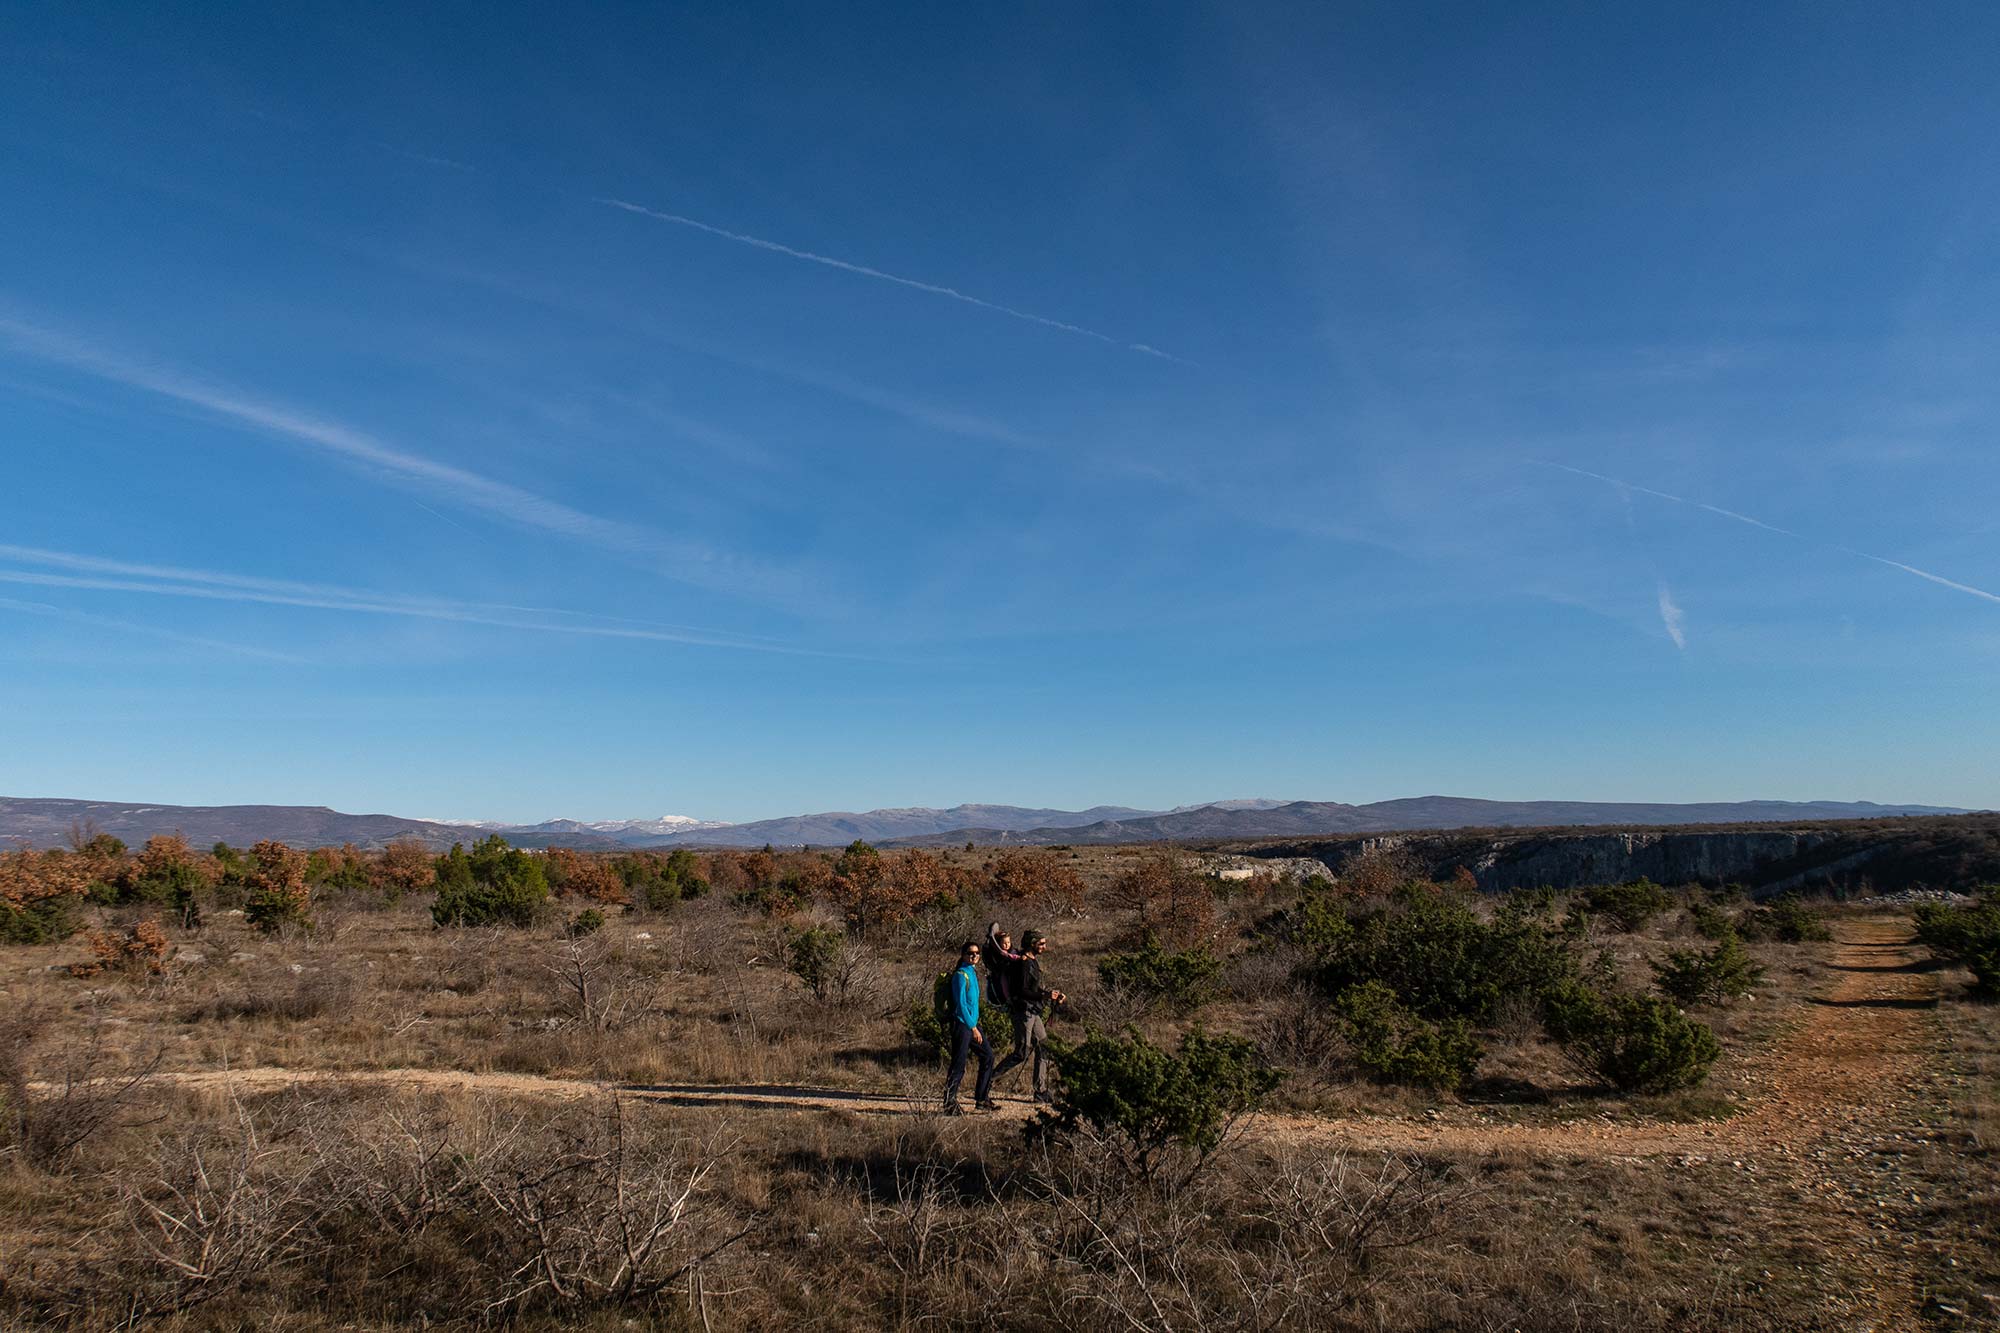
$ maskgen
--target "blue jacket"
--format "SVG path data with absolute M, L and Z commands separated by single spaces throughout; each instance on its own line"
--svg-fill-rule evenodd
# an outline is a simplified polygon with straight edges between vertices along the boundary
M 966 1026 L 975 1028 L 979 1026 L 980 1004 L 981 1000 L 980 981 L 976 969 L 970 965 L 961 965 L 954 973 L 953 1004 L 954 1017 Z

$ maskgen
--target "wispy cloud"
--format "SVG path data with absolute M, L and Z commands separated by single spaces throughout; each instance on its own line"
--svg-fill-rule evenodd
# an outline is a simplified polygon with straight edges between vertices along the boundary
M 459 601 L 119 560 L 68 552 L 0 544 L 0 558 L 39 569 L 0 569 L 0 583 L 329 610 L 505 628 L 542 633 L 650 641 L 785 655 L 865 660 L 860 655 L 807 648 L 751 636 L 545 607 Z
M 1947 588 L 1993 603 L 2000 603 L 2000 595 L 1893 559 L 1836 543 L 1823 541 L 1793 530 L 1772 524 L 1742 513 L 1584 469 L 1544 460 L 1532 460 L 1540 465 L 1596 480 L 1630 492 L 1640 493 L 1704 511 L 1759 529 L 1889 567 Z
M 699 586 L 778 599 L 797 598 L 802 592 L 794 577 L 705 547 L 667 538 L 646 528 L 591 514 L 542 495 L 403 449 L 355 428 L 203 382 L 179 372 L 124 357 L 68 335 L 0 313 L 0 339 L 34 357 L 190 406 L 250 429 L 324 451 L 423 495 L 427 500 L 470 508 L 527 528 L 548 532 L 643 561 L 670 577 Z
M 181 633 L 163 628 L 96 615 L 50 604 L 0 597 L 0 610 L 58 619 L 126 633 L 139 634 L 185 645 L 220 650 L 229 654 L 300 665 L 305 659 L 265 648 Z
M 1077 335 L 1156 358 L 1187 364 L 1183 359 L 1147 343 L 1127 341 L 1090 328 L 974 296 L 953 287 L 906 277 L 884 270 L 789 246 L 772 240 L 723 228 L 688 216 L 662 211 L 613 197 L 597 197 L 596 203 L 662 222 L 684 227 L 736 243 L 937 296 L 1029 323 Z
M 1685 651 L 1684 612 L 1674 599 L 1665 581 L 1658 584 L 1658 609 L 1666 633 L 1678 649 Z

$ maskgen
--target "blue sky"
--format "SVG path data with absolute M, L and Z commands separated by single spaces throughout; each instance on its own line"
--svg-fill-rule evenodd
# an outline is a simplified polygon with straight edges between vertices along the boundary
M 0 792 L 194 803 L 281 802 L 447 816 L 762 815 L 968 800 L 1161 806 L 1237 794 L 1362 801 L 1411 794 L 1628 799 L 1828 798 L 2000 805 L 2000 369 L 2000 12 L 1989 6 L 812 6 L 104 6 L 25 3 L 0 25 Z

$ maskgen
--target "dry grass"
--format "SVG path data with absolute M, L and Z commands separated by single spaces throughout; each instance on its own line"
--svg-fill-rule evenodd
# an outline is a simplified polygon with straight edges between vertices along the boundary
M 1140 1190 L 1092 1153 L 1030 1153 L 1013 1127 L 976 1120 L 543 1101 L 330 1086 L 255 1097 L 140 1082 L 55 1159 L 0 1151 L 0 1327 L 114 1328 L 138 1315 L 171 1328 L 461 1327 L 826 1328 L 1741 1329 L 1841 1327 L 1845 1255 L 1782 1220 L 1800 1215 L 1793 1181 L 1721 1158 L 1682 1162 L 1518 1153 L 1406 1155 L 1315 1150 L 1259 1138 L 1229 1152 L 1184 1192 Z M 25 1080 L 50 1078 L 87 1048 L 98 1073 L 255 1067 L 501 1071 L 628 1083 L 793 1083 L 930 1094 L 938 1074 L 902 1026 L 957 939 L 984 929 L 980 912 L 871 932 L 868 977 L 849 1004 L 817 1004 L 784 968 L 779 929 L 714 895 L 662 913 L 614 914 L 602 932 L 573 944 L 557 931 L 436 930 L 423 904 L 323 909 L 317 932 L 267 940 L 221 912 L 198 932 L 172 932 L 178 952 L 165 977 L 76 979 L 61 971 L 82 943 L 0 950 L 0 1005 L 29 1021 L 0 1051 Z M 1586 1089 L 1522 1011 L 1497 1017 L 1480 1077 L 1458 1104 L 1361 1081 L 1284 958 L 1249 954 L 1246 931 L 1277 902 L 1235 895 L 1217 905 L 1231 993 L 1198 1016 L 1207 1027 L 1258 1037 L 1295 1071 L 1280 1096 L 1290 1110 L 1513 1122 L 1721 1115 L 1758 1092 L 1744 1057 L 1786 1033 L 1826 981 L 1824 946 L 1753 945 L 1768 978 L 1756 997 L 1704 1012 L 1729 1051 L 1705 1088 L 1669 1099 L 1621 1100 Z M 2000 1010 L 1949 997 L 1937 1017 L 1946 1052 L 1933 1123 L 1912 1127 L 1898 1178 L 1921 1201 L 1892 1216 L 1926 1236 L 1923 1263 L 1940 1321 L 1977 1322 L 1999 1285 Z M 1121 914 L 1092 905 L 1083 916 L 1008 921 L 1056 934 L 1045 971 L 1101 1027 L 1138 1017 L 1097 986 L 1094 965 L 1131 927 Z M 1594 938 L 1631 980 L 1689 929 L 1677 911 L 1637 935 Z M 1095 889 L 1127 868 L 1126 849 L 1085 849 L 1074 862 Z M 620 1270 L 644 1234 L 655 1240 L 635 1278 Z M 134 914 L 101 911 L 103 929 L 125 929 Z M 555 1215 L 579 1219 L 561 1235 L 541 1235 Z

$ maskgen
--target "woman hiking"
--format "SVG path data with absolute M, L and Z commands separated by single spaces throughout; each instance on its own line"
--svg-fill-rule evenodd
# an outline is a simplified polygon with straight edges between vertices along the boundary
M 991 1047 L 980 1028 L 981 988 L 979 974 L 980 944 L 968 940 L 961 948 L 958 965 L 950 980 L 952 1060 L 944 1091 L 944 1114 L 958 1115 L 963 1113 L 959 1103 L 959 1092 L 969 1056 L 976 1051 L 979 1066 L 975 1087 L 975 1110 L 986 1111 L 998 1110 L 989 1093 L 994 1070 L 994 1058 Z

